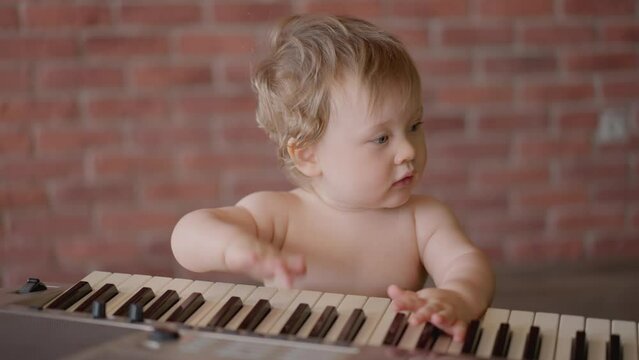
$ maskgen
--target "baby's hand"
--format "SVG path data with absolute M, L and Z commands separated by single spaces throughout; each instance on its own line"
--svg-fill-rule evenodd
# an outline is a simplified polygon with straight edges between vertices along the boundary
M 409 318 L 409 323 L 414 325 L 428 321 L 437 327 L 453 337 L 454 341 L 463 341 L 465 336 L 468 321 L 472 320 L 468 307 L 462 298 L 456 293 L 452 291 L 443 289 L 431 288 L 423 289 L 416 292 L 402 289 L 395 285 L 390 285 L 387 290 L 388 295 L 393 301 L 398 311 L 407 310 L 412 312 Z
M 304 275 L 306 272 L 306 265 L 303 256 L 299 255 L 281 253 L 269 244 L 256 240 L 256 241 L 244 243 L 239 241 L 230 243 L 226 248 L 224 256 L 227 268 L 231 271 L 244 273 L 258 280 L 266 280 L 272 282 L 274 286 L 284 288 L 292 288 L 294 278 Z

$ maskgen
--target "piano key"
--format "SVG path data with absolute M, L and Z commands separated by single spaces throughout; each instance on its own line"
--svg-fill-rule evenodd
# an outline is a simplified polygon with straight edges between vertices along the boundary
M 224 327 L 228 330 L 238 330 L 239 326 L 241 323 L 251 311 L 254 306 L 262 299 L 269 300 L 277 292 L 277 288 L 260 286 L 255 289 L 243 302 L 243 306 L 233 319 Z
M 432 348 L 432 351 L 439 354 L 447 354 L 448 350 L 450 346 L 453 341 L 451 336 L 447 334 L 443 333 L 437 338 Z
M 295 335 L 307 320 L 310 315 L 312 311 L 311 307 L 305 303 L 300 303 L 295 309 L 289 318 L 280 331 L 280 335 Z
M 336 307 L 332 305 L 328 305 L 321 314 L 308 336 L 309 339 L 324 339 L 324 338 L 334 323 L 338 315 Z
M 209 324 L 213 318 L 232 296 L 238 297 L 242 301 L 246 300 L 249 295 L 257 288 L 254 285 L 236 284 L 218 300 L 214 306 L 212 306 L 206 314 L 197 320 L 198 321 L 196 325 L 200 327 L 207 328 Z M 206 293 L 205 296 L 206 299 Z
M 73 311 L 80 312 L 91 312 L 92 307 L 94 302 L 97 301 L 105 304 L 118 293 L 118 291 L 115 285 L 111 283 L 108 283 L 101 286 L 97 291 L 93 293 Z
M 540 328 L 537 326 L 531 326 L 531 327 L 527 335 L 523 353 L 522 358 L 524 360 L 534 360 L 538 358 L 540 349 L 541 341 Z
M 277 320 L 267 331 L 267 334 L 272 335 L 278 335 L 282 330 L 300 304 L 307 304 L 311 309 L 320 297 L 322 293 L 317 291 L 304 290 L 299 292 L 299 293 Z
M 199 303 L 196 309 L 191 312 L 191 308 L 187 310 L 192 313 L 185 317 L 184 321 L 174 321 L 177 322 L 184 322 L 205 303 L 205 299 L 203 295 L 213 284 L 213 282 L 196 280 L 194 281 L 187 287 L 180 292 L 180 300 L 158 320 L 162 322 L 169 321 L 169 317 L 172 317 L 175 312 L 184 313 L 185 309 L 181 310 L 187 301 L 191 302 L 190 307 L 192 307 Z M 176 314 L 174 318 L 183 317 L 186 315 L 180 315 Z M 197 294 L 201 295 L 198 298 Z
M 398 348 L 402 349 L 411 350 L 415 349 L 420 336 L 426 324 L 427 323 L 419 323 L 421 324 L 414 325 L 408 324 L 406 328 L 402 337 L 397 345 Z
M 330 330 L 326 336 L 324 342 L 331 343 L 337 342 L 339 336 L 343 330 L 347 323 L 347 322 L 355 309 L 360 309 L 363 307 L 366 301 L 366 297 L 357 295 L 346 295 L 337 308 L 337 312 L 338 316 Z M 362 309 L 361 312 L 361 316 L 365 317 Z
M 570 360 L 571 354 L 572 343 L 576 333 L 584 329 L 584 317 L 571 315 L 561 315 L 559 321 L 559 327 L 557 335 L 557 341 L 555 355 L 555 360 Z M 545 336 L 542 340 L 542 346 L 546 338 Z
M 199 326 L 199 324 L 206 325 L 203 320 L 208 316 L 213 308 L 217 306 L 226 294 L 230 292 L 235 286 L 235 284 L 220 282 L 216 282 L 211 285 L 203 294 L 205 302 L 193 315 L 186 320 L 185 325 L 192 327 Z
M 112 273 L 99 271 L 93 271 L 82 279 L 77 283 L 53 299 L 43 307 L 45 308 L 65 310 L 85 296 L 105 278 Z
M 570 360 L 588 360 L 588 343 L 587 343 L 585 331 L 579 329 L 576 334 L 572 341 L 571 346 Z
M 504 357 L 507 355 L 508 347 L 510 343 L 510 339 L 511 335 L 510 327 L 508 323 L 502 323 L 499 327 L 493 346 L 492 353 L 491 351 L 493 357 Z
M 312 312 L 308 319 L 299 331 L 297 336 L 304 339 L 308 338 L 316 323 L 327 306 L 331 306 L 338 307 L 344 296 L 343 294 L 329 293 L 323 293 L 312 308 Z
M 353 310 L 351 314 L 342 328 L 336 340 L 337 343 L 342 344 L 350 344 L 355 338 L 364 323 L 366 319 L 365 313 L 362 308 L 358 308 Z
M 114 316 L 126 316 L 130 313 L 131 305 L 136 304 L 140 306 L 142 311 L 144 306 L 152 300 L 155 296 L 155 294 L 151 288 L 147 287 L 142 287 L 126 301 L 114 312 Z
M 179 296 L 176 290 L 169 289 L 164 291 L 144 312 L 144 318 L 151 320 L 157 320 L 171 307 L 179 301 Z
M 393 346 L 397 345 L 403 334 L 408 324 L 408 312 L 397 312 L 387 331 L 383 341 L 381 345 L 386 345 Z
M 228 323 L 237 313 L 243 306 L 242 301 L 239 297 L 235 296 L 231 296 L 222 306 L 209 322 L 206 327 L 210 329 L 224 328 Z
M 475 354 L 477 347 L 482 334 L 481 323 L 479 320 L 472 320 L 468 325 L 466 332 L 465 338 L 463 342 L 461 353 L 466 354 Z
M 168 315 L 170 316 L 165 321 L 172 322 L 184 323 L 194 312 L 198 310 L 201 305 L 205 302 L 204 298 L 200 292 L 193 292 L 175 309 L 169 315 L 168 311 L 165 316 Z
M 533 325 L 539 327 L 540 331 L 541 343 L 539 351 L 539 360 L 553 360 L 555 355 L 557 332 L 558 334 L 559 318 L 560 318 L 559 314 L 540 312 L 535 314 Z
M 193 280 L 187 279 L 178 278 L 174 278 L 169 281 L 162 286 L 158 291 L 153 291 L 159 296 L 155 299 L 145 307 L 145 310 L 150 307 L 154 307 L 154 303 L 161 300 L 161 296 L 169 290 L 173 290 L 177 295 L 181 292 L 191 284 L 193 283 Z M 174 304 L 170 305 L 173 306 Z
M 418 340 L 416 344 L 416 348 L 419 349 L 431 350 L 436 341 L 438 337 L 442 335 L 442 331 L 431 323 L 429 321 L 423 329 Z
M 253 332 L 261 322 L 271 310 L 271 305 L 267 299 L 260 299 L 253 307 L 247 315 L 242 321 L 238 327 L 238 330 Z
M 116 316 L 127 316 L 128 312 L 128 308 L 133 296 L 134 296 L 143 288 L 147 288 L 151 290 L 152 294 L 151 299 L 144 303 L 145 306 L 149 306 L 152 302 L 156 295 L 162 294 L 161 290 L 164 290 L 165 286 L 170 283 L 173 279 L 168 277 L 156 276 L 152 277 L 142 284 L 141 288 L 135 290 L 135 293 L 133 293 L 120 304 L 118 309 L 113 313 Z M 147 291 L 143 299 L 147 300 L 150 293 Z
M 130 274 L 118 273 L 112 273 L 107 276 L 92 286 L 93 290 L 88 294 L 68 308 L 67 311 L 71 312 L 75 312 L 80 305 L 84 306 L 88 299 L 94 296 L 96 292 L 100 291 L 103 286 L 110 283 L 116 286 L 116 292 L 117 290 L 117 286 L 123 282 L 131 276 Z M 87 305 L 86 312 L 90 311 L 91 302 L 90 301 Z
M 144 283 L 148 282 L 152 277 L 148 275 L 132 275 L 123 282 L 117 286 L 119 291 L 117 295 L 109 301 L 106 305 L 106 311 L 107 317 L 112 317 L 115 311 L 129 298 L 142 287 Z
M 364 323 L 353 341 L 353 345 L 361 346 L 367 343 L 378 325 L 378 324 L 389 307 L 391 300 L 387 298 L 373 297 L 369 297 L 362 308 L 366 318 Z
M 268 334 L 268 331 L 273 327 L 289 306 L 299 294 L 301 290 L 293 289 L 278 289 L 278 291 L 270 300 L 271 310 L 255 330 L 256 333 L 261 334 Z
M 452 339 L 451 338 L 450 344 L 446 352 L 447 354 L 452 355 L 461 355 L 464 343 L 464 341 L 456 341 Z
M 630 321 L 613 320 L 611 326 L 611 333 L 619 335 L 622 347 L 623 354 L 622 356 L 623 360 L 638 360 L 638 332 L 639 322 L 636 327 L 634 322 Z
M 490 358 L 492 350 L 500 324 L 508 321 L 509 313 L 511 311 L 504 309 L 492 308 L 488 308 L 481 320 L 481 324 L 482 334 L 475 353 L 477 357 Z
M 397 312 L 393 303 L 389 303 L 384 313 L 380 319 L 377 326 L 376 326 L 367 343 L 367 345 L 374 346 L 381 346 L 387 333 L 389 328 L 393 321 Z
M 586 338 L 588 345 L 588 360 L 606 360 L 606 345 L 610 338 L 610 320 L 591 318 L 586 318 L 585 328 Z
M 506 358 L 513 360 L 518 359 L 522 359 L 524 354 L 524 348 L 526 343 L 526 339 L 534 320 L 534 312 L 512 310 L 510 314 L 508 322 L 511 329 L 511 337 L 510 344 Z
M 608 343 L 606 345 L 606 360 L 622 360 L 622 351 L 621 347 L 620 336 L 616 334 L 612 334 L 609 339 Z

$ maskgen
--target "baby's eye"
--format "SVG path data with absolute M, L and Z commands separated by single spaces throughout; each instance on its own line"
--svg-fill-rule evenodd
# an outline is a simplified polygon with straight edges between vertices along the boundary
M 374 139 L 373 142 L 377 144 L 383 144 L 387 142 L 388 142 L 389 136 L 387 135 L 383 135 Z
M 422 122 L 423 121 L 420 121 L 416 123 L 411 126 L 410 131 L 413 132 L 417 131 L 421 126 Z

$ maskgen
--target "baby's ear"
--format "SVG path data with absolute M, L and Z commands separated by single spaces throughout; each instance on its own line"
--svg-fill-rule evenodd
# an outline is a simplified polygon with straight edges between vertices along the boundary
M 287 143 L 287 150 L 289 155 L 298 171 L 308 177 L 314 177 L 321 174 L 321 170 L 319 166 L 315 152 L 315 145 L 309 145 L 301 147 L 300 148 L 294 139 L 289 139 Z

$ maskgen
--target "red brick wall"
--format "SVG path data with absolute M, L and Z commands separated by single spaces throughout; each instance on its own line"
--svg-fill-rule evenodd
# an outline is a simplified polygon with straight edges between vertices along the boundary
M 190 277 L 173 261 L 169 245 L 170 230 L 180 216 L 196 208 L 230 204 L 252 190 L 289 188 L 275 164 L 274 149 L 253 123 L 255 101 L 248 82 L 251 65 L 264 53 L 266 32 L 281 16 L 303 12 L 336 12 L 365 17 L 399 35 L 409 48 L 423 76 L 429 163 L 421 191 L 435 194 L 452 205 L 470 234 L 498 262 L 558 261 L 613 256 L 639 256 L 639 3 L 631 0 L 498 0 L 260 1 L 256 0 L 64 1 L 4 0 L 0 5 L 0 271 L 4 285 L 21 283 L 29 275 L 58 280 L 76 280 L 92 269 Z M 619 115 L 626 132 L 604 142 L 597 137 L 599 122 L 608 109 Z

